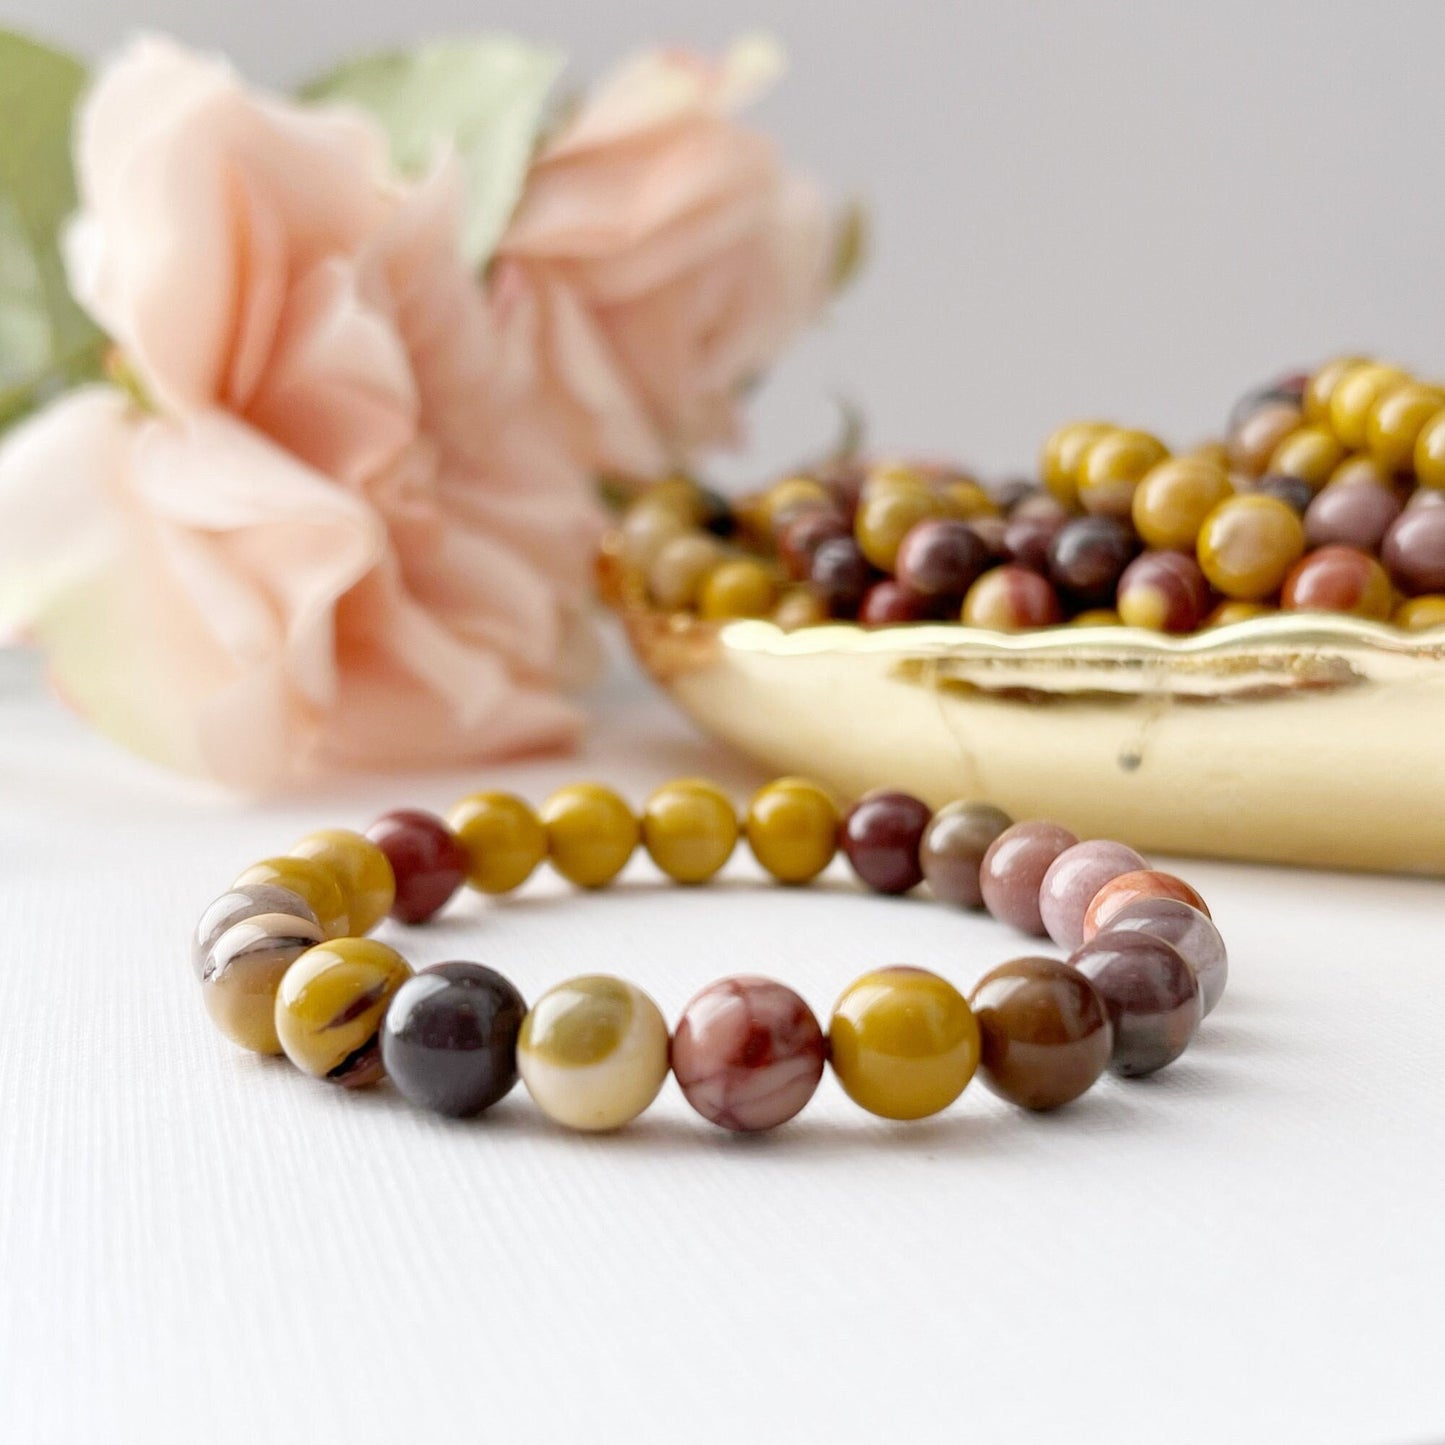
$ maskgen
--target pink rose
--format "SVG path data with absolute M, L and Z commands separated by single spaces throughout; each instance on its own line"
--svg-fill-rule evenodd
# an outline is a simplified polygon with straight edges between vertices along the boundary
M 576 711 L 556 694 L 579 636 L 597 522 L 588 474 L 549 424 L 526 359 L 507 349 L 486 296 L 458 255 L 458 178 L 448 166 L 413 187 L 392 175 L 383 136 L 360 114 L 310 109 L 248 92 L 225 66 L 151 39 L 135 45 L 101 76 L 81 115 L 77 150 L 82 207 L 68 254 L 74 292 L 115 340 L 153 410 L 104 387 L 74 393 L 15 433 L 0 457 L 0 615 L 47 647 L 58 686 L 105 730 L 158 760 L 246 787 L 271 787 L 324 766 L 463 763 L 568 742 L 577 728 Z
M 499 247 L 495 284 L 504 321 L 526 335 L 576 451 L 598 470 L 652 477 L 693 457 L 704 446 L 736 440 L 740 394 L 826 299 L 833 251 L 830 222 L 817 190 L 785 170 L 770 139 L 736 124 L 731 115 L 771 82 L 780 66 L 775 49 L 758 42 L 737 46 L 719 65 L 674 50 L 644 55 L 625 66 L 599 88 L 535 161 L 517 212 Z

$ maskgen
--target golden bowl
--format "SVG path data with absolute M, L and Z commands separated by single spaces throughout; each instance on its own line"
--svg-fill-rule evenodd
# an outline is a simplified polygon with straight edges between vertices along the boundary
M 1060 627 L 1013 635 L 943 623 L 873 629 L 834 623 L 786 633 L 763 621 L 712 622 L 654 611 L 612 539 L 603 549 L 601 581 L 641 664 L 703 728 L 774 770 L 812 775 L 847 797 L 884 784 L 912 791 L 935 806 L 959 796 L 988 799 L 1017 817 L 1054 817 L 1083 836 L 1109 836 L 1158 852 L 1365 870 L 1445 875 L 1445 630 L 1411 634 L 1380 624 L 1328 614 L 1277 614 L 1183 637 L 1119 627 Z

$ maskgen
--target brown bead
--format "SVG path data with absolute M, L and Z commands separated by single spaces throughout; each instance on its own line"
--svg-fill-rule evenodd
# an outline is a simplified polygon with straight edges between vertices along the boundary
M 921 597 L 893 579 L 885 579 L 874 584 L 865 595 L 859 610 L 858 620 L 862 625 L 873 627 L 919 622 L 933 615 L 929 600 Z
M 1060 623 L 1063 616 L 1057 593 L 1047 579 L 1028 569 L 1017 565 L 1004 565 L 985 572 L 971 587 L 963 603 L 961 619 L 965 625 L 1004 631 L 1022 630 Z
M 927 598 L 960 599 L 989 564 L 990 551 L 973 527 L 962 521 L 949 519 L 931 519 L 914 526 L 900 544 L 896 561 L 897 580 L 914 593 Z
M 806 579 L 810 574 L 814 556 L 824 542 L 851 536 L 851 528 L 840 512 L 831 507 L 821 506 L 812 508 L 791 519 L 779 535 L 777 547 L 779 560 L 788 576 L 796 580 Z
M 1042 573 L 1048 571 L 1050 548 L 1069 519 L 1061 512 L 1053 515 L 1033 512 L 1012 515 L 1008 518 L 1003 535 L 1003 545 L 1009 561 Z
M 1130 528 L 1112 516 L 1089 516 L 1072 520 L 1059 530 L 1048 552 L 1048 574 L 1052 581 L 1078 605 L 1091 606 L 1111 600 L 1120 576 L 1138 550 L 1138 542 Z
M 984 904 L 994 917 L 1027 933 L 1042 936 L 1046 933 L 1040 909 L 1040 889 L 1045 875 L 1055 859 L 1079 841 L 1074 834 L 1059 825 L 1041 821 L 1026 821 L 1009 827 L 991 844 L 984 856 L 980 872 L 980 886 Z
M 858 877 L 871 888 L 880 893 L 901 895 L 922 882 L 923 874 L 919 856 L 922 839 L 932 814 L 924 802 L 901 791 L 877 790 L 864 795 L 844 814 L 839 843 Z
M 1013 820 L 1001 810 L 988 804 L 961 800 L 947 804 L 935 814 L 924 834 L 920 849 L 920 865 L 930 889 L 939 901 L 970 908 L 981 908 L 983 901 L 980 880 L 980 871 L 984 855 L 997 837 L 1012 825 Z
M 1147 552 L 1130 563 L 1119 580 L 1116 606 L 1121 619 L 1127 625 L 1176 634 L 1194 631 L 1201 625 L 1210 607 L 1211 595 L 1208 583 L 1194 558 L 1178 551 Z
M 849 617 L 854 616 L 874 574 L 853 537 L 843 537 L 828 540 L 819 545 L 814 554 L 810 575 L 811 583 L 834 617 Z
M 1255 410 L 1231 436 L 1228 445 L 1229 464 L 1232 468 L 1251 477 L 1261 476 L 1267 468 L 1270 459 L 1281 441 L 1302 424 L 1302 415 L 1299 407 L 1288 403 L 1280 403 Z
M 1110 1068 L 1124 1077 L 1138 1077 L 1158 1071 L 1183 1053 L 1202 1020 L 1202 999 L 1198 980 L 1192 968 L 1173 946 L 1147 933 L 1104 931 L 1077 951 L 1068 961 L 1092 981 L 1107 1003 L 1115 1034 Z
M 1061 961 L 1042 957 L 1026 957 L 1010 961 L 986 973 L 972 992 L 971 1003 L 981 1034 L 981 1066 L 985 1083 L 999 1096 L 1026 1109 L 1045 1110 L 1061 1107 L 1085 1092 L 1107 1068 L 1112 1054 L 1112 1028 L 1106 1003 L 1092 983 L 1076 969 Z

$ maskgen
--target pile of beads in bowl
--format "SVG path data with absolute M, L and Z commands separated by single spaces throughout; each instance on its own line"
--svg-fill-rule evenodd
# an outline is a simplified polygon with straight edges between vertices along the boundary
M 1121 843 L 1080 840 L 1056 823 L 1015 822 L 990 805 L 957 801 L 936 811 L 901 791 L 873 791 L 842 812 L 827 791 L 803 778 L 781 778 L 760 789 L 742 816 L 716 785 L 687 778 L 660 787 L 637 814 L 617 793 L 593 783 L 563 787 L 537 811 L 512 794 L 482 791 L 460 801 L 445 820 L 413 809 L 385 814 L 363 834 L 335 829 L 309 834 L 288 853 L 248 867 L 201 916 L 193 956 L 206 1009 L 223 1034 L 246 1050 L 285 1055 L 306 1074 L 351 1088 L 389 1080 L 409 1102 L 451 1117 L 479 1114 L 507 1094 L 519 1076 L 543 1113 L 563 1126 L 590 1131 L 617 1129 L 649 1107 L 671 1070 L 691 1106 L 710 1122 L 735 1132 L 771 1129 L 798 1114 L 830 1065 L 847 1095 L 872 1115 L 901 1120 L 928 1117 L 953 1103 L 978 1069 L 994 1093 L 1028 1110 L 1056 1109 L 1083 1094 L 1107 1069 L 1127 1078 L 1151 1074 L 1177 1059 L 1224 992 L 1226 949 L 1198 893 Z M 549 989 L 529 1007 L 512 981 L 478 962 L 448 962 L 414 971 L 396 947 L 365 936 L 385 918 L 414 925 L 435 916 L 464 882 L 489 895 L 516 890 L 544 860 L 574 886 L 598 889 L 614 880 L 640 845 L 667 878 L 694 886 L 714 877 L 743 838 L 772 879 L 797 886 L 818 877 L 841 850 L 864 886 L 894 896 L 924 885 L 942 905 L 985 909 L 1025 933 L 1050 937 L 1069 957 L 1021 956 L 988 971 L 966 997 L 942 975 L 903 965 L 870 970 L 842 991 L 825 1032 L 805 1000 L 782 983 L 745 974 L 703 988 L 670 1032 L 658 1006 L 637 986 L 612 976 L 580 976 Z
M 1066 623 L 1132 626 L 1179 634 L 1281 611 L 1342 613 L 1418 631 L 1445 625 L 1445 389 L 1365 358 L 1343 358 L 1251 393 L 1236 407 L 1225 438 L 1176 455 L 1148 432 L 1097 422 L 1075 422 L 1052 433 L 1043 449 L 1039 478 L 988 490 L 965 472 L 934 464 L 839 465 L 791 477 L 733 507 L 683 479 L 671 479 L 640 497 L 622 523 L 621 560 L 641 580 L 651 607 L 710 619 L 767 618 L 789 630 L 839 618 L 874 626 L 936 620 L 1007 632 Z

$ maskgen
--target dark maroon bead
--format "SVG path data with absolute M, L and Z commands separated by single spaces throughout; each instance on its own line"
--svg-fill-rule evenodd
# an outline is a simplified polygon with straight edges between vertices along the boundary
M 1315 496 L 1315 489 L 1301 478 L 1279 474 L 1270 474 L 1261 479 L 1254 490 L 1261 494 L 1273 497 L 1284 502 L 1302 516 Z
M 1410 506 L 1390 527 L 1381 547 L 1381 558 L 1395 584 L 1405 593 L 1411 595 L 1445 592 L 1445 505 Z
M 823 542 L 815 551 L 809 578 L 824 601 L 831 615 L 845 617 L 854 616 L 873 577 L 872 571 L 853 537 L 845 536 Z
M 1377 552 L 1388 529 L 1402 511 L 1402 502 L 1390 488 L 1362 481 L 1325 486 L 1309 503 L 1304 517 L 1307 542 L 1311 548 L 1334 544 L 1350 546 L 1373 553 Z
M 841 513 L 828 506 L 817 506 L 794 517 L 784 526 L 779 535 L 777 548 L 779 560 L 790 577 L 798 581 L 809 577 L 816 552 L 824 542 L 851 536 L 851 530 Z
M 1042 573 L 1048 573 L 1050 549 L 1056 537 L 1066 523 L 1065 515 L 1052 515 L 1042 512 L 1026 512 L 1021 515 L 1010 515 L 1003 534 L 1003 544 L 1006 556 L 1010 561 Z
M 936 519 L 918 523 L 907 533 L 899 547 L 896 560 L 896 578 L 915 595 L 931 598 L 960 599 L 990 562 L 990 551 L 973 527 L 963 521 Z
M 467 962 L 448 962 L 424 968 L 400 987 L 390 1005 L 380 1032 L 381 1059 L 393 1084 L 411 1103 L 451 1117 L 468 1117 L 481 1112 L 504 1097 L 517 1082 L 516 1045 L 527 1008 L 521 993 L 506 978 L 484 965 Z
M 919 596 L 895 580 L 886 579 L 874 584 L 865 595 L 858 614 L 859 620 L 864 626 L 881 626 L 922 621 L 933 615 L 930 600 Z
M 466 850 L 444 822 L 426 811 L 405 809 L 390 812 L 375 820 L 365 835 L 385 853 L 395 875 L 396 893 L 391 916 L 412 925 L 426 921 L 447 903 L 464 880 L 470 865 Z
M 1080 603 L 1091 606 L 1112 600 L 1120 575 L 1138 551 L 1138 541 L 1129 529 L 1112 517 L 1090 516 L 1073 519 L 1061 527 L 1049 550 L 1048 573 L 1055 584 Z
M 840 832 L 840 844 L 859 879 L 879 893 L 904 894 L 923 880 L 920 856 L 920 844 L 932 816 L 928 806 L 917 798 L 899 791 L 877 790 L 859 799 L 845 815 Z

